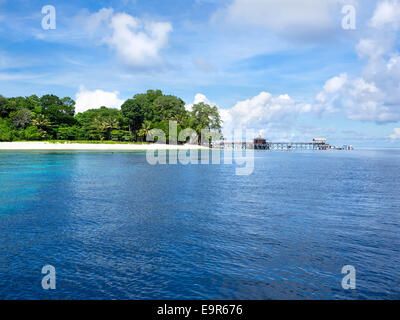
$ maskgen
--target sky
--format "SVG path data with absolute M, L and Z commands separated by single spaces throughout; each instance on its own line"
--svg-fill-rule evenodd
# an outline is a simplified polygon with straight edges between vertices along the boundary
M 271 141 L 309 141 L 316 137 L 325 137 L 333 145 L 400 147 L 400 0 L 137 0 L 106 1 L 102 0 L 70 1 L 0 0 L 0 93 L 6 97 L 51 94 L 73 97 L 77 112 L 102 106 L 119 108 L 125 100 L 149 89 L 160 89 L 165 93 L 182 97 L 189 109 L 193 103 L 205 102 L 219 107 L 224 123 L 224 134 L 228 135 L 234 129 L 252 129 Z

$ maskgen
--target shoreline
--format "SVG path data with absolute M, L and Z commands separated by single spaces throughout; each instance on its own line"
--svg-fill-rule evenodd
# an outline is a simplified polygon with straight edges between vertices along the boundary
M 89 151 L 93 150 L 106 151 L 135 151 L 158 150 L 195 150 L 210 149 L 207 147 L 196 145 L 188 145 L 190 144 L 182 145 L 154 144 L 104 144 L 100 143 L 96 144 L 74 143 L 61 143 L 39 142 L 0 142 L 0 151 L 36 150 L 85 150 Z

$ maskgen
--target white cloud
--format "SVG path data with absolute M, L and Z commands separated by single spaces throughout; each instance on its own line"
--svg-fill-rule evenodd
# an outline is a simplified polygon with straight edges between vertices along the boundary
M 329 92 L 326 88 L 317 95 L 312 109 L 322 114 L 328 114 L 343 111 L 349 120 L 374 121 L 380 123 L 400 121 L 400 110 L 394 110 L 389 106 L 385 106 L 383 102 L 385 98 L 385 94 L 376 86 L 374 82 L 368 82 L 363 78 L 356 78 L 344 82 L 342 86 L 337 88 L 337 90 Z M 327 83 L 336 79 L 338 79 L 338 76 L 327 81 Z M 348 77 L 345 74 L 341 77 Z
M 356 51 L 361 58 L 375 58 L 381 56 L 386 50 L 386 49 L 383 45 L 379 39 L 361 39 L 356 46 Z
M 334 93 L 341 89 L 346 82 L 347 82 L 347 74 L 344 73 L 337 77 L 334 77 L 327 81 L 324 86 L 324 91 L 328 93 Z
M 389 25 L 391 27 L 396 29 L 399 27 L 400 19 L 400 2 L 397 0 L 389 0 L 387 1 L 382 1 L 378 4 L 373 16 L 370 22 L 370 25 L 376 28 L 382 28 Z
M 198 93 L 197 93 L 194 98 L 194 100 L 193 104 L 186 104 L 185 107 L 188 111 L 192 111 L 192 108 L 194 104 L 197 104 L 202 102 L 211 106 L 216 106 L 216 103 L 211 102 L 204 94 Z
M 65 43 L 71 43 L 75 45 L 85 46 L 98 45 L 107 45 L 125 65 L 131 68 L 142 69 L 148 69 L 154 67 L 160 67 L 164 62 L 162 58 L 161 51 L 168 46 L 169 35 L 173 28 L 171 22 L 163 22 L 155 21 L 149 18 L 142 19 L 125 13 L 118 13 L 112 8 L 103 8 L 96 12 L 91 13 L 84 9 L 79 12 L 76 16 L 68 19 L 62 17 L 58 17 L 57 24 L 63 27 L 57 28 L 57 32 L 51 33 L 41 29 L 33 29 L 35 38 L 45 41 Z
M 124 101 L 118 98 L 119 94 L 119 91 L 109 92 L 98 89 L 92 91 L 86 90 L 82 85 L 79 90 L 76 94 L 76 103 L 75 107 L 76 109 L 76 113 L 83 112 L 87 110 L 92 109 L 99 108 L 103 106 L 111 108 L 120 108 Z
M 75 17 L 72 27 L 74 36 L 71 38 L 80 40 L 94 42 L 98 45 L 106 45 L 113 50 L 121 61 L 128 67 L 139 69 L 147 69 L 155 66 L 160 67 L 163 62 L 161 55 L 161 51 L 167 47 L 170 33 L 173 29 L 171 23 L 154 21 L 150 19 L 143 19 L 124 13 L 116 13 L 113 8 L 103 8 L 96 12 L 91 14 L 86 11 L 83 11 Z M 75 27 L 79 25 L 79 29 Z
M 389 137 L 391 140 L 399 140 L 400 138 L 400 128 L 394 128 L 394 132 L 391 136 L 390 134 Z
M 146 68 L 152 66 L 161 62 L 160 51 L 168 45 L 168 36 L 172 29 L 172 25 L 168 22 L 157 22 L 139 19 L 125 13 L 120 13 L 112 16 L 109 27 L 111 28 L 112 32 L 111 36 L 103 38 L 104 42 L 114 49 L 125 64 L 132 67 Z
M 85 19 L 86 21 L 86 27 L 91 36 L 92 35 L 105 23 L 109 23 L 110 20 L 114 13 L 114 12 L 113 8 L 102 8 L 97 12 L 90 15 Z
M 244 25 L 258 27 L 263 27 L 278 34 L 295 38 L 312 38 L 324 36 L 333 30 L 340 28 L 340 9 L 345 3 L 343 0 L 301 0 L 233 0 L 226 8 L 218 10 L 213 17 L 214 22 L 221 20 L 234 25 Z M 357 4 L 355 0 L 349 0 L 346 4 Z
M 219 109 L 223 125 L 223 134 L 229 140 L 234 130 L 247 129 L 251 129 L 255 130 L 260 134 L 264 135 L 271 133 L 271 129 L 280 132 L 279 137 L 282 139 L 291 139 L 285 132 L 290 130 L 289 120 L 293 119 L 302 114 L 308 113 L 313 111 L 311 105 L 299 103 L 293 100 L 289 95 L 285 94 L 275 97 L 266 91 L 261 93 L 249 99 L 237 102 L 233 107 L 226 109 Z M 212 106 L 217 104 L 212 102 L 203 94 L 198 93 L 195 96 L 193 104 L 189 104 L 185 106 L 189 111 L 195 103 L 203 102 Z
M 366 61 L 361 76 L 349 78 L 345 73 L 327 81 L 323 89 L 316 97 L 313 108 L 321 113 L 327 113 L 343 111 L 349 120 L 372 121 L 379 123 L 395 122 L 400 121 L 400 53 L 397 49 L 400 9 L 400 1 L 383 1 L 378 4 L 369 23 L 372 28 L 370 32 L 371 36 L 361 39 L 356 46 L 356 50 L 359 56 Z
M 340 98 L 341 91 L 346 83 L 348 82 L 348 77 L 346 73 L 344 73 L 339 76 L 329 79 L 325 84 L 322 91 L 317 94 L 315 101 L 312 107 L 313 111 L 320 114 L 330 114 L 339 111 L 336 107 Z
M 262 92 L 259 94 L 249 99 L 237 102 L 232 108 L 220 110 L 222 120 L 224 121 L 223 126 L 223 131 L 225 136 L 231 135 L 233 130 L 243 128 L 258 130 L 261 134 L 271 123 L 282 123 L 287 120 L 295 117 L 301 114 L 311 112 L 312 110 L 310 105 L 298 103 L 286 94 L 274 97 L 268 92 Z

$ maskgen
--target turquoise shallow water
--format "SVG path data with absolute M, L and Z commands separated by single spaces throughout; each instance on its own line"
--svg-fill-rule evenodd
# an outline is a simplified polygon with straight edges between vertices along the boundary
M 371 150 L 312 152 L 274 152 L 260 151 L 255 153 L 255 172 L 249 176 L 236 176 L 233 165 L 174 165 L 152 166 L 148 164 L 144 153 L 50 152 L 0 152 L 0 299 L 300 299 L 400 299 L 400 150 Z M 45 292 L 41 286 L 41 267 L 52 264 L 57 270 L 57 290 Z M 357 269 L 357 288 L 353 291 L 343 291 L 341 267 L 351 264 Z

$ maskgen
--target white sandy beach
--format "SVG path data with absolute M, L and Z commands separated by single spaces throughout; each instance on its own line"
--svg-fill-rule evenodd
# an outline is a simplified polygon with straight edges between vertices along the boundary
M 0 150 L 89 150 L 112 151 L 128 151 L 155 150 L 170 150 L 209 149 L 206 147 L 201 146 L 188 144 L 184 145 L 178 145 L 156 144 L 102 144 L 66 143 L 33 142 L 0 142 Z

